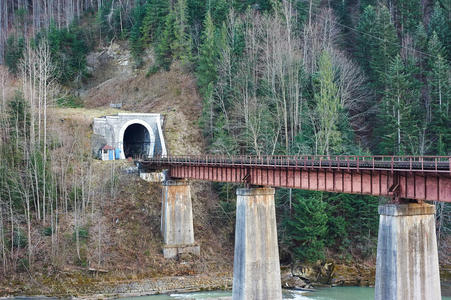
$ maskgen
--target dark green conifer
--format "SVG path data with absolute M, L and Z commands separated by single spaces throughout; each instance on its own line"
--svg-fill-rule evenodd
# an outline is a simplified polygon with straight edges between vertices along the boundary
M 418 98 L 419 97 L 420 85 L 413 75 L 414 62 L 403 62 L 398 54 L 392 61 L 385 76 L 386 87 L 384 93 L 378 112 L 379 120 L 378 128 L 376 130 L 376 136 L 380 138 L 381 142 L 377 145 L 378 153 L 382 153 L 399 155 L 418 154 L 420 147 L 420 133 L 424 126 L 424 115 L 420 115 L 420 104 Z
M 218 61 L 219 55 L 217 45 L 216 43 L 215 30 L 211 16 L 210 12 L 208 10 L 204 23 L 204 30 L 202 36 L 202 43 L 200 47 L 199 54 L 197 72 L 198 85 L 202 95 L 205 95 L 207 88 L 209 84 L 216 81 L 216 69 Z
M 130 30 L 130 39 L 129 37 L 130 42 L 131 54 L 134 59 L 136 65 L 139 66 L 142 64 L 142 58 L 141 56 L 144 50 L 145 46 L 144 42 L 143 42 L 141 29 L 143 21 L 145 14 L 145 9 L 143 5 L 138 2 L 133 11 L 133 20 L 134 22 Z
M 287 217 L 286 222 L 286 229 L 288 233 L 287 239 L 294 253 L 296 259 L 313 262 L 319 259 L 324 259 L 324 252 L 325 240 L 327 233 L 327 225 L 326 202 L 323 201 L 323 193 L 315 192 L 316 193 L 295 190 L 297 191 L 293 191 L 292 213 L 291 217 Z
M 161 37 L 158 41 L 155 47 L 156 56 L 157 58 L 157 62 L 158 66 L 163 68 L 168 71 L 172 62 L 173 55 L 171 46 L 174 42 L 176 40 L 175 31 L 176 17 L 174 11 L 171 10 L 169 14 L 166 16 L 165 25 L 163 32 L 162 31 Z
M 174 34 L 174 39 L 171 45 L 171 50 L 173 54 L 173 59 L 179 59 L 186 68 L 191 62 L 192 58 L 191 51 L 192 53 L 191 36 L 189 30 L 189 26 L 187 16 L 187 5 L 186 0 L 178 0 L 175 6 L 174 11 L 175 15 Z
M 415 44 L 415 48 L 418 50 L 423 52 L 426 51 L 427 47 L 428 34 L 427 33 L 424 25 L 421 21 L 417 26 L 414 37 Z
M 372 6 L 368 6 L 364 11 L 357 27 L 359 34 L 357 39 L 358 47 L 357 55 L 362 66 L 366 72 L 375 90 L 380 93 L 384 90 L 385 80 L 385 75 L 392 59 L 398 54 L 400 48 L 396 30 L 393 23 L 391 22 L 390 13 L 387 8 L 383 6 L 377 9 Z
M 401 28 L 400 29 L 401 32 L 404 33 L 410 32 L 411 33 L 415 32 L 417 25 L 421 20 L 422 15 L 421 8 L 421 4 L 419 0 L 396 0 L 396 18 Z
M 446 57 L 451 60 L 451 20 L 448 19 L 444 10 L 440 5 L 440 1 L 436 1 L 434 7 L 430 20 L 429 29 L 429 33 L 431 34 L 435 31 L 442 45 L 444 45 L 446 52 Z
M 431 123 L 432 147 L 434 149 L 433 153 L 437 155 L 449 155 L 451 151 L 449 145 L 451 145 L 451 124 L 450 113 L 451 91 L 451 68 L 448 61 L 445 60 L 444 55 L 444 50 L 435 31 L 428 45 L 429 54 L 428 61 L 428 65 L 430 69 L 428 73 L 428 83 L 430 90 L 430 95 L 431 101 L 429 109 L 430 113 L 429 119 Z
M 18 68 L 20 59 L 23 57 L 23 53 L 25 46 L 25 42 L 23 37 L 17 37 L 13 35 L 10 35 L 7 40 L 6 42 L 5 51 L 5 64 L 8 68 L 8 69 L 11 73 L 16 74 L 18 73 Z
M 148 0 L 144 8 L 145 10 L 145 15 L 140 28 L 142 36 L 143 43 L 147 45 L 156 40 L 161 33 L 164 29 L 165 25 L 166 17 L 168 14 L 170 9 L 169 5 L 169 1 L 165 0 Z

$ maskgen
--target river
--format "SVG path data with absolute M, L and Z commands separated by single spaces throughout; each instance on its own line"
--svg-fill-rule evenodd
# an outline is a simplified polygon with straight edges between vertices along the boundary
M 283 291 L 283 299 L 304 300 L 309 300 L 313 299 L 320 300 L 374 300 L 374 288 L 366 287 L 334 287 L 332 288 L 323 288 L 313 292 L 303 292 Z M 231 292 L 223 291 L 214 291 L 210 292 L 179 293 L 173 293 L 166 295 L 158 295 L 124 298 L 121 300 L 186 300 L 209 299 L 231 299 Z M 442 297 L 443 300 L 451 300 L 451 297 Z

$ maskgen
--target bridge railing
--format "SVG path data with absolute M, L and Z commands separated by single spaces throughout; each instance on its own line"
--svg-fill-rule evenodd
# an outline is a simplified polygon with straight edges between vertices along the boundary
M 264 155 L 260 156 L 244 155 L 235 156 L 217 155 L 182 155 L 178 156 L 155 157 L 143 161 L 144 164 L 161 165 L 198 165 L 211 166 L 258 167 L 275 168 L 279 167 L 300 168 L 323 168 L 338 169 L 361 170 L 378 170 L 399 171 L 432 172 L 443 173 L 451 173 L 451 156 L 388 156 L 384 155 L 372 156 L 350 155 L 298 155 L 294 156 L 280 155 Z

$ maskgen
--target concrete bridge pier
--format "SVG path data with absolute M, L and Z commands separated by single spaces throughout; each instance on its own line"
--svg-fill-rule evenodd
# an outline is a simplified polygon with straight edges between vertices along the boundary
M 435 205 L 410 203 L 408 204 L 388 204 L 379 206 L 380 221 L 378 238 L 375 295 L 375 300 L 407 299 L 414 300 L 441 300 L 441 295 L 437 245 L 435 227 Z
M 234 262 L 233 285 L 233 300 L 269 299 L 274 300 L 282 299 L 280 271 L 274 197 L 274 188 L 243 188 L 237 190 L 235 243 Z
M 195 243 L 193 226 L 192 203 L 189 183 L 185 180 L 168 180 L 163 182 L 162 197 L 161 230 L 164 242 L 163 252 L 164 258 L 172 258 L 181 253 L 190 253 L 198 255 L 200 254 L 200 247 Z

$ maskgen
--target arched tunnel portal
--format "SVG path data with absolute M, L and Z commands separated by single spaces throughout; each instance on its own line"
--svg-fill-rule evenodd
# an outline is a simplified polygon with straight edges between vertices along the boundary
M 141 124 L 135 123 L 130 125 L 125 129 L 123 137 L 123 148 L 124 154 L 126 158 L 131 157 L 135 158 L 140 157 L 146 157 L 151 156 L 153 152 L 154 142 L 154 138 L 152 133 L 144 126 Z
M 115 115 L 94 118 L 93 129 L 93 138 L 92 149 L 94 154 L 98 155 L 100 159 L 110 160 L 111 148 L 106 154 L 104 147 L 107 146 L 114 149 L 114 159 L 139 158 L 144 158 L 153 157 L 154 155 L 163 156 L 167 155 L 162 126 L 163 120 L 161 114 L 143 113 L 119 113 Z M 104 158 L 104 155 L 109 156 Z

